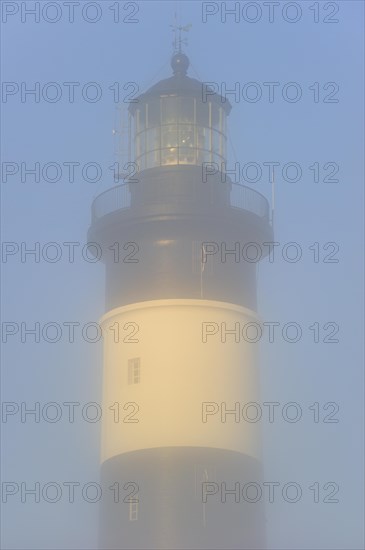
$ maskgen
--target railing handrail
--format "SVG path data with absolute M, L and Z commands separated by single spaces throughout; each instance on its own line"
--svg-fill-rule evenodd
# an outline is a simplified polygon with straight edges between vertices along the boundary
M 100 193 L 92 202 L 92 213 L 93 219 L 98 219 L 106 215 L 119 210 L 125 209 L 130 207 L 130 191 L 129 186 L 134 183 L 123 182 L 125 183 L 116 185 Z M 269 221 L 270 215 L 269 203 L 266 197 L 261 193 L 247 186 L 232 182 L 231 185 L 230 207 L 251 212 Z M 240 194 L 235 197 L 235 192 Z

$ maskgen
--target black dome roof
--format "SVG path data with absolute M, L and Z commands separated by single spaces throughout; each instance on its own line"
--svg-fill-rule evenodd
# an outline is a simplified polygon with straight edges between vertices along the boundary
M 185 54 L 179 53 L 172 56 L 171 65 L 175 74 L 171 77 L 160 81 L 151 87 L 145 92 L 136 98 L 136 102 L 130 104 L 129 111 L 133 114 L 138 105 L 152 98 L 167 95 L 175 95 L 189 97 L 196 97 L 202 100 L 202 89 L 203 83 L 196 79 L 188 77 L 186 73 L 189 63 L 188 57 Z M 227 116 L 232 108 L 229 100 L 225 99 L 220 95 L 215 93 L 208 96 L 209 100 L 217 103 L 225 109 Z

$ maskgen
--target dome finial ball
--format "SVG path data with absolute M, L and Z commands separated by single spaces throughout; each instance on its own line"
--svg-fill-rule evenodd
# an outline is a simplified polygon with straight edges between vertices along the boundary
M 174 54 L 171 60 L 171 66 L 175 75 L 179 74 L 180 75 L 186 75 L 188 68 L 190 64 L 188 57 L 184 54 L 179 52 L 179 53 Z

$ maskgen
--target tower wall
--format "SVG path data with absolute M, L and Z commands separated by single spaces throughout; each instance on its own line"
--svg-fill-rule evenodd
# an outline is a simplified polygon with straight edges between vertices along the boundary
M 234 409 L 235 403 L 245 403 L 258 401 L 257 344 L 244 341 L 235 342 L 236 336 L 228 332 L 249 323 L 258 322 L 257 316 L 253 311 L 228 303 L 205 300 L 176 300 L 170 299 L 138 303 L 112 310 L 103 317 L 104 351 L 103 410 L 109 412 L 103 416 L 102 443 L 102 462 L 122 453 L 159 447 L 193 446 L 225 449 L 250 455 L 254 458 L 260 458 L 256 424 L 237 420 L 234 414 L 222 415 L 221 404 L 229 410 Z M 219 411 L 215 414 L 206 414 L 205 423 L 202 418 L 203 402 L 219 405 Z M 114 421 L 114 410 L 108 409 L 115 404 L 136 403 L 121 411 L 119 422 Z M 226 327 L 226 343 L 222 342 L 220 331 L 222 324 Z M 213 413 L 216 407 L 206 405 L 204 411 Z M 137 369 L 138 381 L 134 382 L 133 368 Z M 220 333 L 208 335 L 218 328 Z M 139 364 L 133 363 L 136 358 Z
M 264 548 L 262 502 L 249 503 L 236 493 L 227 495 L 224 503 L 222 484 L 230 491 L 239 485 L 239 491 L 246 483 L 260 483 L 262 476 L 260 462 L 260 442 L 257 424 L 244 421 L 238 412 L 243 404 L 258 400 L 257 344 L 236 340 L 236 335 L 227 331 L 258 321 L 256 314 L 249 309 L 218 301 L 173 299 L 144 302 L 110 310 L 102 319 L 104 338 L 104 365 L 102 443 L 102 481 L 105 488 L 118 482 L 124 487 L 134 489 L 133 496 L 138 502 L 113 502 L 109 496 L 109 502 L 103 507 L 102 548 Z M 226 342 L 222 342 L 221 334 L 202 336 L 223 323 L 227 327 Z M 136 384 L 128 363 L 137 359 L 140 363 Z M 115 403 L 119 403 L 117 420 Z

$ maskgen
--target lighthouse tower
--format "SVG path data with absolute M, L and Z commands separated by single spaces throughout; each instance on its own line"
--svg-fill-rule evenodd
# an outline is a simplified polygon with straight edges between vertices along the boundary
M 265 526 L 263 504 L 257 490 L 262 480 L 260 441 L 257 424 L 242 418 L 242 407 L 259 399 L 258 384 L 257 345 L 242 337 L 243 328 L 258 323 L 256 311 L 256 261 L 246 261 L 240 252 L 246 243 L 254 243 L 264 251 L 263 242 L 272 241 L 268 202 L 262 195 L 247 187 L 233 183 L 220 169 L 226 158 L 226 120 L 231 110 L 230 102 L 212 91 L 204 96 L 202 83 L 188 76 L 189 59 L 180 50 L 171 58 L 172 76 L 159 82 L 138 98 L 129 108 L 133 129 L 134 159 L 139 172 L 122 184 L 107 190 L 94 200 L 88 240 L 101 245 L 106 266 L 106 312 L 101 321 L 104 335 L 103 408 L 101 455 L 101 477 L 104 490 L 101 507 L 100 548 L 141 549 L 265 548 Z

